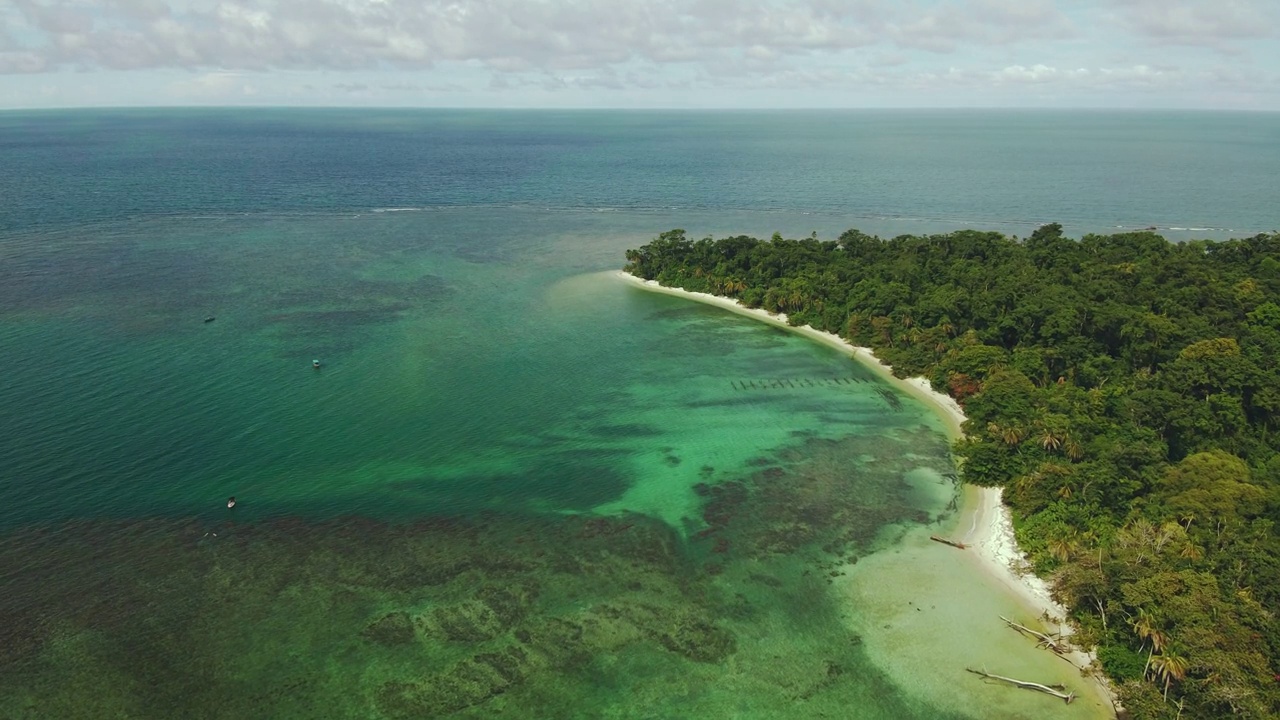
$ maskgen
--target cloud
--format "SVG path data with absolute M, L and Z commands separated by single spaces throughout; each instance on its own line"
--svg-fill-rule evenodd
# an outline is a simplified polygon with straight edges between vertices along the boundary
M 1196 82 L 1199 78 L 1176 67 L 1154 67 L 1143 64 L 1133 66 L 1062 69 L 1042 64 L 1036 64 L 1031 66 L 1013 65 L 987 74 L 987 78 L 998 84 L 1044 85 L 1049 84 L 1093 89 L 1122 87 L 1130 89 L 1161 86 L 1175 86 Z
M 954 52 L 958 47 L 968 44 L 1009 44 L 1021 41 L 1072 36 L 1077 32 L 1069 19 L 1048 0 L 975 0 L 967 3 L 944 2 L 930 8 L 905 24 L 890 26 L 898 45 L 943 53 Z
M 0 53 L 0 74 L 12 74 L 35 73 L 43 72 L 49 68 L 45 58 L 35 52 L 23 51 L 5 51 Z
M 1131 31 L 1143 37 L 1163 43 L 1213 47 L 1229 51 L 1232 43 L 1277 37 L 1280 23 L 1280 5 L 1273 0 L 1111 0 L 1122 23 Z
M 240 96 L 248 96 L 256 94 L 255 88 L 247 82 L 243 74 L 231 72 L 208 72 L 170 83 L 169 90 L 174 96 L 192 101 L 202 102 L 223 100 Z
M 1047 66 L 1043 64 L 1036 64 L 1030 67 L 1019 65 L 1008 66 L 992 74 L 992 79 L 998 82 L 1033 83 L 1049 82 L 1060 78 L 1067 74 L 1054 67 Z M 1068 72 L 1080 75 L 1087 75 L 1088 71 L 1084 69 Z
M 702 75 L 692 84 L 706 90 L 725 88 L 768 88 L 781 90 L 810 89 L 836 93 L 854 93 L 873 90 L 889 91 L 901 97 L 969 97 L 977 90 L 986 93 L 986 99 L 1006 99 L 1024 90 L 1033 89 L 1048 99 L 1094 97 L 1096 93 L 1206 92 L 1212 90 L 1244 90 L 1275 86 L 1276 79 L 1222 68 L 1191 69 L 1170 65 L 1131 64 L 1064 68 L 1045 63 L 1011 64 L 1000 68 L 948 66 L 944 68 L 920 70 L 903 65 L 887 67 L 872 63 L 858 68 L 831 66 L 762 70 L 754 74 Z M 560 83 L 558 79 L 545 84 L 562 89 L 572 88 L 573 82 Z
M 457 83 L 391 83 L 379 85 L 379 89 L 396 93 L 463 93 L 472 91 L 467 86 Z
M 456 93 L 494 104 L 726 104 L 773 106 L 845 103 L 970 104 L 1083 101 L 1129 103 L 1128 90 L 1175 105 L 1201 106 L 1203 98 L 1230 96 L 1233 107 L 1280 107 L 1279 0 L 674 0 L 0 0 L 0 104 L 26 102 L 46 80 L 54 81 L 68 103 L 86 80 L 95 87 L 87 100 L 106 103 L 112 90 L 97 78 L 115 78 L 118 101 L 235 101 L 257 91 L 265 104 L 272 96 L 314 103 L 457 103 Z
M 655 64 L 692 63 L 746 56 L 763 62 L 878 45 L 949 52 L 967 43 L 1006 44 L 1070 32 L 1070 25 L 1049 0 L 908 0 L 896 3 L 873 0 L 425 0 L 110 0 L 14 0 L 10 14 L 24 30 L 0 46 L 0 72 L 40 72 L 53 69 L 352 70 L 430 68 L 441 62 L 476 62 L 497 72 L 596 70 L 639 62 Z

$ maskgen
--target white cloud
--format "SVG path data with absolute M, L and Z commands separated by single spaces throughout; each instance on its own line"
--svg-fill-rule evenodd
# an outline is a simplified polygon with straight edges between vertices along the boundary
M 1067 37 L 1075 34 L 1075 28 L 1065 15 L 1049 0 L 974 0 L 970 2 L 943 2 L 928 9 L 904 24 L 891 26 L 891 31 L 899 45 L 937 52 L 953 52 L 961 46 L 969 44 L 1011 44 L 1019 41 Z
M 1056 79 L 1062 75 L 1058 69 L 1041 64 L 1037 64 L 1030 67 L 1019 65 L 1009 66 L 993 74 L 996 81 L 1001 82 L 1042 82 Z
M 6 51 L 0 53 L 0 73 L 6 74 L 29 73 L 38 73 L 49 69 L 44 57 L 36 53 L 27 51 Z
M 562 103 L 595 104 L 612 97 L 622 104 L 730 102 L 755 106 L 873 102 L 905 105 L 1062 103 L 1151 98 L 1167 104 L 1199 106 L 1204 97 L 1228 97 L 1234 106 L 1279 108 L 1280 0 L 751 0 L 0 0 L 0 106 L 16 106 L 39 94 L 40 78 L 57 77 L 58 97 L 69 103 L 85 79 L 96 85 L 87 101 L 104 103 L 114 90 L 94 78 L 116 77 L 116 97 L 154 97 L 153 102 L 237 102 L 246 98 L 304 98 L 313 103 L 472 102 L 471 98 L 521 98 L 513 104 Z
M 1201 79 L 1174 67 L 1158 68 L 1143 64 L 1120 67 L 1108 67 L 1061 69 L 1043 64 L 1035 64 L 1030 66 L 1014 65 L 987 74 L 993 82 L 1001 84 L 1022 84 L 1057 85 L 1066 88 L 1104 89 L 1118 87 L 1135 88 L 1161 86 L 1174 86 L 1192 84 Z
M 228 72 L 209 72 L 174 82 L 170 86 L 171 92 L 177 97 L 198 101 L 220 100 L 242 95 L 252 94 L 251 88 L 241 74 Z
M 1123 23 L 1132 31 L 1141 36 L 1163 42 L 1178 44 L 1207 46 L 1227 50 L 1235 42 L 1277 37 L 1280 20 L 1280 4 L 1272 0 L 1112 0 Z
M 881 44 L 949 50 L 968 43 L 1005 44 L 1067 32 L 1070 25 L 1048 0 L 948 0 L 944 3 L 811 0 L 577 0 L 569 3 L 546 0 L 278 0 L 255 4 L 217 0 L 200 0 L 173 6 L 149 0 L 14 0 L 14 8 L 29 31 L 19 49 L 41 59 L 40 68 L 341 69 L 389 67 L 416 68 L 444 61 L 480 61 L 501 71 L 510 68 L 591 69 L 639 60 L 656 63 L 685 62 L 745 52 L 760 60 Z

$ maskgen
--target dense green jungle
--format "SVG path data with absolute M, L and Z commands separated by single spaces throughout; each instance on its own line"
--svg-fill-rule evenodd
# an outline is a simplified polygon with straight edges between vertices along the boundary
M 1020 544 L 1078 624 L 1078 640 L 1093 646 L 1129 713 L 1136 718 L 1280 717 L 1280 496 L 1280 233 L 1226 241 L 1171 242 L 1152 231 L 1068 238 L 1053 223 L 1023 238 L 978 231 L 884 239 L 849 229 L 837 240 L 734 237 L 692 240 L 676 229 L 627 254 L 629 272 L 664 285 L 728 296 L 872 348 L 900 377 L 924 376 L 962 403 L 968 419 L 956 448 L 967 482 L 1004 488 Z

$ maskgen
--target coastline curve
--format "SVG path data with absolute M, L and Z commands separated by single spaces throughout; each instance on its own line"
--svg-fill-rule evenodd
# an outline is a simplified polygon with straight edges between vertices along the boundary
M 961 493 L 956 531 L 977 560 L 976 564 L 1029 614 L 1056 627 L 1058 633 L 1065 637 L 1071 634 L 1066 609 L 1053 599 L 1048 583 L 1030 571 L 1027 559 L 1017 546 L 1010 511 L 1002 502 L 1002 489 L 966 485 Z M 926 377 L 900 378 L 894 375 L 891 367 L 876 356 L 871 348 L 858 347 L 837 335 L 808 326 L 790 325 L 786 315 L 748 307 L 731 298 L 665 286 L 623 271 L 617 271 L 614 276 L 631 286 L 642 290 L 679 297 L 724 309 L 797 334 L 846 354 L 892 385 L 931 407 L 942 422 L 949 440 L 963 439 L 963 424 L 966 419 L 963 409 L 955 399 L 934 389 Z M 1075 649 L 1059 656 L 1077 668 L 1083 677 L 1093 679 L 1088 684 L 1098 699 L 1118 712 L 1119 706 L 1115 691 L 1096 665 L 1094 650 Z

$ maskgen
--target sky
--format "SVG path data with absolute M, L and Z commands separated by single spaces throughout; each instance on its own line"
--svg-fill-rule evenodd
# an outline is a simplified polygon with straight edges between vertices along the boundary
M 1280 0 L 0 0 L 0 109 L 112 106 L 310 106 L 576 108 L 911 108 L 915 107 L 1280 109 Z

